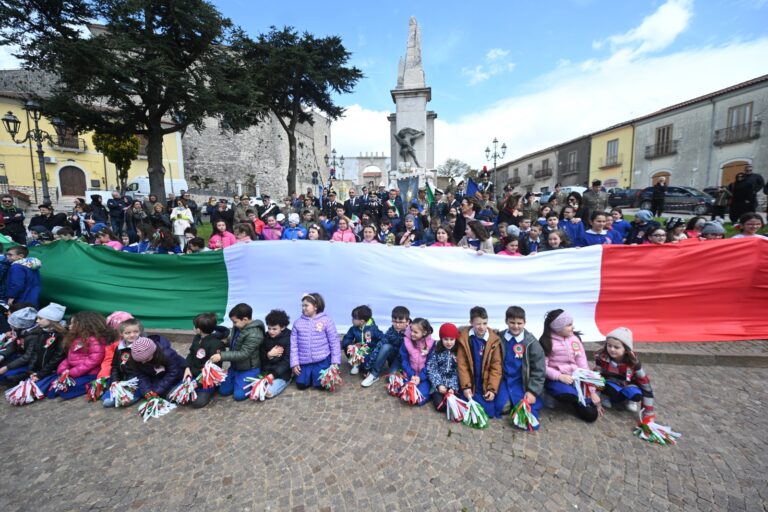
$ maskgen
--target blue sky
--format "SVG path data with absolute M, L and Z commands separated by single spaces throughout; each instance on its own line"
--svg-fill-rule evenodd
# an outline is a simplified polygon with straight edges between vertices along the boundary
M 437 112 L 435 163 L 457 157 L 477 168 L 486 163 L 483 151 L 495 136 L 509 147 L 506 159 L 512 159 L 646 113 L 768 73 L 768 0 L 567 0 L 540 2 L 514 0 L 489 2 L 394 0 L 385 2 L 335 1 L 330 2 L 213 0 L 223 14 L 255 36 L 273 26 L 291 25 L 319 36 L 338 34 L 352 54 L 351 62 L 366 74 L 353 93 L 338 97 L 339 104 L 347 107 L 347 115 L 332 127 L 333 146 L 348 158 L 363 152 L 390 152 L 387 114 L 395 110 L 389 92 L 396 84 L 398 60 L 405 52 L 409 16 L 414 15 L 421 26 L 423 59 L 427 84 L 433 88 L 429 108 Z M 9 67 L 10 60 L 0 50 L 0 68 Z

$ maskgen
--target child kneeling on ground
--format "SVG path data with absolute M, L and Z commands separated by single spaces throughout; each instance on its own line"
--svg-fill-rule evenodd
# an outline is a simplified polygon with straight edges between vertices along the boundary
M 262 374 L 267 375 L 272 375 L 273 379 L 272 383 L 267 385 L 266 398 L 272 398 L 280 394 L 290 383 L 292 377 L 290 361 L 291 329 L 287 328 L 291 321 L 285 311 L 279 310 L 270 310 L 265 319 L 267 327 L 267 335 L 260 348 L 260 356 L 262 363 Z
M 253 313 L 252 309 L 248 304 L 240 303 L 232 308 L 229 313 L 233 326 L 228 350 L 219 354 L 213 354 L 210 358 L 211 363 L 230 362 L 230 366 L 225 381 L 219 386 L 219 393 L 223 396 L 233 395 L 234 401 L 241 401 L 246 399 L 248 394 L 243 388 L 248 385 L 247 378 L 259 378 L 261 363 L 259 349 L 264 339 L 265 330 L 263 322 L 252 319 Z

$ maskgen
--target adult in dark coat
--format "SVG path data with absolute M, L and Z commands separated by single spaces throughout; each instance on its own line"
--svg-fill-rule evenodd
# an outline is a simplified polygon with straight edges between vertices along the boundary
M 0 229 L 0 233 L 11 238 L 17 243 L 22 245 L 26 243 L 26 230 L 24 224 L 24 216 L 23 211 L 15 206 L 13 196 L 6 194 L 0 197 L 0 215 L 2 215 L 2 221 L 3 225 Z
M 94 221 L 109 224 L 109 216 L 107 208 L 103 205 L 102 198 L 99 194 L 95 194 L 91 196 L 91 202 L 89 206 L 89 215 Z
M 110 219 L 112 231 L 116 234 L 122 233 L 126 210 L 131 206 L 131 199 L 122 195 L 116 190 L 112 192 L 112 197 L 107 202 L 107 207 Z
M 466 226 L 469 221 L 474 220 L 476 215 L 480 212 L 481 206 L 477 198 L 467 196 L 462 199 L 460 206 L 461 212 L 457 215 L 456 222 L 453 233 L 454 240 L 460 240 L 465 236 Z
M 732 223 L 737 223 L 743 214 L 752 211 L 752 203 L 755 196 L 754 191 L 753 184 L 748 181 L 745 173 L 738 173 L 735 177 L 735 181 L 728 186 L 728 188 L 732 195 L 731 204 L 729 210 L 729 216 Z
M 227 226 L 227 230 L 231 232 L 233 231 L 234 215 L 234 211 L 230 209 L 227 209 L 227 204 L 226 200 L 221 200 L 218 204 L 216 208 L 211 215 L 211 224 L 215 227 L 216 223 L 220 220 L 225 222 Z
M 651 210 L 655 217 L 660 217 L 663 212 L 665 204 L 666 178 L 662 176 L 658 180 L 656 184 L 654 185 L 652 193 L 652 206 Z
M 48 231 L 52 231 L 54 227 L 62 227 L 67 225 L 67 216 L 63 213 L 54 214 L 52 206 L 45 204 L 39 204 L 39 210 L 40 214 L 32 217 L 29 224 L 30 228 L 37 226 L 45 227 Z
M 757 193 L 764 189 L 766 185 L 762 176 L 753 172 L 753 168 L 751 164 L 748 164 L 744 170 L 745 177 L 744 180 L 749 186 L 752 192 L 750 200 L 750 207 L 746 212 L 757 212 L 758 205 L 757 200 Z

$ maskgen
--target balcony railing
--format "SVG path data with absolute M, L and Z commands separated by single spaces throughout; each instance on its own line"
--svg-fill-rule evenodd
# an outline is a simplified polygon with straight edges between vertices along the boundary
M 553 170 L 550 168 L 542 168 L 536 171 L 535 172 L 535 176 L 534 174 L 535 179 L 541 179 L 551 177 L 553 174 Z
M 653 145 L 649 145 L 645 147 L 645 159 L 653 159 L 667 156 L 677 154 L 679 140 L 671 140 Z
M 580 168 L 579 162 L 573 162 L 565 165 L 561 171 L 560 170 L 560 175 L 562 176 L 576 174 L 579 172 L 579 166 Z
M 49 141 L 49 145 L 55 150 L 63 152 L 76 152 L 78 153 L 87 151 L 87 145 L 85 140 L 74 135 L 67 135 L 62 137 L 58 136 L 55 139 L 55 143 Z
M 604 169 L 621 166 L 623 162 L 623 154 L 616 155 L 612 155 L 601 158 L 599 168 Z
M 508 180 L 508 182 L 509 184 L 514 186 L 515 185 L 519 185 L 521 182 L 521 178 L 519 177 L 513 177 Z
M 720 146 L 753 140 L 760 137 L 760 133 L 761 121 L 755 121 L 755 122 L 734 126 L 714 131 L 715 132 L 714 146 Z

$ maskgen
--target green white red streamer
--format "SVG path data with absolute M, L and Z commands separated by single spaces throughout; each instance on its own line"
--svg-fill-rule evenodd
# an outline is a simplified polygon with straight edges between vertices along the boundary
M 5 392 L 5 397 L 11 405 L 20 406 L 28 404 L 43 398 L 44 394 L 32 379 L 27 379 Z
M 512 410 L 509 417 L 512 424 L 517 427 L 524 430 L 532 431 L 539 425 L 539 421 L 532 412 L 530 404 L 523 398 Z
M 56 390 L 58 392 L 66 392 L 71 387 L 75 385 L 75 381 L 69 375 L 69 371 L 65 370 L 62 374 L 58 376 L 56 380 L 52 383 L 50 389 Z
M 634 435 L 644 440 L 662 445 L 673 445 L 677 444 L 677 440 L 682 434 L 673 431 L 670 427 L 657 424 L 654 420 L 656 416 L 648 415 L 642 419 L 634 430 Z
M 169 393 L 168 398 L 170 401 L 180 405 L 185 405 L 197 399 L 197 394 L 196 389 L 198 384 L 196 380 L 190 377 L 187 377 Z
M 221 384 L 226 379 L 227 373 L 220 367 L 209 360 L 205 364 L 198 377 L 198 381 L 202 389 L 209 389 Z
M 401 389 L 404 385 L 405 381 L 405 374 L 401 371 L 395 373 L 387 375 L 386 387 L 389 394 L 395 397 L 399 397 Z
M 103 395 L 106 390 L 107 386 L 107 377 L 102 377 L 94 380 L 87 384 L 86 385 L 86 399 L 90 402 L 99 400 Z
M 591 393 L 595 388 L 602 389 L 605 385 L 605 381 L 600 372 L 578 368 L 571 375 L 577 392 L 579 404 L 586 405 L 586 395 Z
M 249 399 L 259 401 L 265 401 L 269 387 L 273 382 L 273 375 L 270 374 L 265 376 L 261 376 L 257 378 L 251 377 L 246 377 L 245 381 L 249 383 L 243 387 L 243 391 L 248 391 L 248 395 Z
M 417 385 L 412 381 L 408 381 L 401 389 L 399 396 L 401 400 L 410 405 L 418 405 L 424 400 L 424 396 L 422 394 L 419 390 Z
M 471 398 L 467 402 L 467 411 L 463 423 L 472 428 L 479 429 L 483 429 L 487 428 L 489 424 L 488 417 L 482 406 Z
M 437 410 L 445 408 L 447 420 L 458 423 L 463 422 L 464 419 L 468 410 L 467 402 L 463 401 L 454 394 L 453 390 L 449 389 L 445 394 L 443 399 Z
M 138 378 L 135 377 L 128 380 L 111 383 L 110 392 L 115 407 L 124 407 L 130 405 L 134 401 L 136 389 L 138 388 Z
M 344 383 L 340 373 L 338 366 L 332 363 L 329 367 L 319 372 L 320 382 L 321 386 L 325 389 L 332 392 Z
M 352 344 L 348 346 L 346 352 L 348 357 L 348 361 L 351 366 L 359 366 L 363 364 L 365 360 L 366 356 L 368 356 L 370 352 L 370 348 L 365 342 L 359 342 L 361 343 Z
M 158 418 L 167 414 L 177 407 L 176 405 L 158 396 L 154 393 L 150 392 L 140 404 L 138 408 L 139 414 L 143 417 L 143 421 L 146 422 L 151 418 Z

